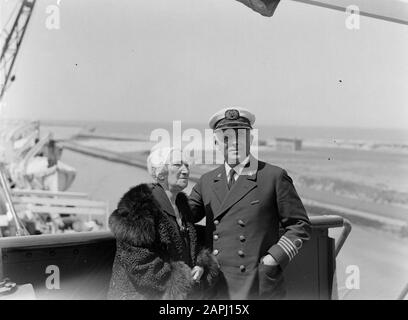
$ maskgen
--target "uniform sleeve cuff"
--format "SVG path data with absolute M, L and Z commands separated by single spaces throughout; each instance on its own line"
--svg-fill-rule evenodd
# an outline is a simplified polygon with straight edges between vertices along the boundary
M 278 244 L 274 244 L 268 251 L 268 252 L 279 264 L 282 269 L 283 269 L 286 267 L 290 260 L 290 258 L 286 252 Z

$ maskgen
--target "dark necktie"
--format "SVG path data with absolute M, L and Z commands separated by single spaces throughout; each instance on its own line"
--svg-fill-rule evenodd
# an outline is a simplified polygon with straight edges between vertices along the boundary
M 228 186 L 228 187 L 230 190 L 235 182 L 235 177 L 236 173 L 234 169 L 231 169 L 229 173 Z

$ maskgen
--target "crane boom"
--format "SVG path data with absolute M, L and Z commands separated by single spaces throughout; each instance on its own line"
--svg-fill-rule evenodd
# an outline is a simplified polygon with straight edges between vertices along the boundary
M 11 73 L 18 53 L 26 30 L 34 8 L 36 0 L 23 0 L 19 9 L 16 17 L 13 23 L 10 31 L 4 30 L 6 33 L 6 38 L 2 47 L 0 59 L 0 68 L 1 72 L 0 77 L 0 101 L 1 101 L 5 93 L 8 83 L 12 77 Z

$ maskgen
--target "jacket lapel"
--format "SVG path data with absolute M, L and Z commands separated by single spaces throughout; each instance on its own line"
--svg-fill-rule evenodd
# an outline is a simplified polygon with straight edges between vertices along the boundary
M 253 189 L 257 186 L 257 172 L 258 167 L 256 162 L 256 166 L 251 166 L 244 168 L 244 169 L 236 182 L 229 191 L 222 202 L 221 206 L 214 216 L 214 220 L 215 219 L 226 212 L 228 210 L 236 203 L 240 200 Z M 225 171 L 224 169 L 224 182 L 226 185 Z M 252 157 L 251 161 L 253 165 L 253 161 L 258 161 Z
M 173 216 L 175 216 L 175 213 L 172 205 L 169 199 L 164 190 L 160 185 L 156 184 L 157 185 L 154 185 L 152 192 L 155 198 L 159 203 L 163 211 Z
M 223 202 L 229 190 L 226 181 L 226 176 L 224 164 L 216 170 L 214 175 L 213 180 L 212 188 L 220 204 Z

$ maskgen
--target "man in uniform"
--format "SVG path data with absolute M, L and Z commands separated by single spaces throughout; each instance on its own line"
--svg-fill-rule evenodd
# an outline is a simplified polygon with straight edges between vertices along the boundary
M 217 258 L 223 275 L 216 287 L 216 294 L 214 298 L 231 299 L 283 299 L 286 293 L 282 273 L 287 264 L 293 259 L 310 236 L 310 222 L 304 207 L 294 187 L 291 179 L 284 169 L 260 161 L 250 154 L 250 147 L 253 138 L 251 130 L 256 118 L 249 110 L 241 108 L 222 109 L 211 117 L 209 124 L 215 135 L 215 142 L 224 154 L 224 164 L 202 176 L 191 192 L 190 199 L 194 220 L 198 221 L 206 217 L 205 243 Z M 279 226 L 284 229 L 283 236 L 279 236 Z

